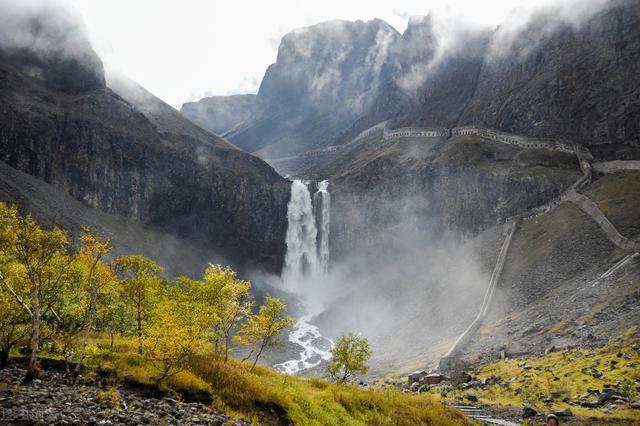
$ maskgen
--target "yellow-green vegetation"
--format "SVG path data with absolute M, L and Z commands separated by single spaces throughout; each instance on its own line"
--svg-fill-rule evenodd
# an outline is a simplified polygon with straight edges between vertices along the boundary
M 189 358 L 202 353 L 224 354 L 225 363 L 232 331 L 240 326 L 240 342 L 252 348 L 255 366 L 264 349 L 274 345 L 279 334 L 294 323 L 284 303 L 269 296 L 257 314 L 252 313 L 253 302 L 249 298 L 250 283 L 237 278 L 233 270 L 210 264 L 201 281 L 182 277 L 170 282 L 162 277 L 162 266 L 141 255 L 120 256 L 111 261 L 106 260 L 111 251 L 110 242 L 85 229 L 77 242 L 72 241 L 65 231 L 55 227 L 49 230 L 42 228 L 32 217 L 19 215 L 17 209 L 0 204 L 0 344 L 0 367 L 5 365 L 7 356 L 15 346 L 28 344 L 30 353 L 28 380 L 39 375 L 38 359 L 44 343 L 64 358 L 68 377 L 73 380 L 80 372 L 84 364 L 90 335 L 97 332 L 108 333 L 112 338 L 108 349 L 113 350 L 115 336 L 136 339 L 138 354 L 146 356 L 157 370 L 156 381 L 161 381 L 183 370 Z
M 361 389 L 353 385 L 330 383 L 316 378 L 301 378 L 285 375 L 259 365 L 252 371 L 247 364 L 232 358 L 226 363 L 211 353 L 191 358 L 186 369 L 164 381 L 161 386 L 165 390 L 181 392 L 186 391 L 196 391 L 211 392 L 215 407 L 232 416 L 263 424 L 273 424 L 290 423 L 298 425 L 410 425 L 422 424 L 443 425 L 465 425 L 474 423 L 461 414 L 442 405 L 435 395 L 407 395 L 397 390 Z M 153 384 L 155 371 L 147 359 L 135 353 L 118 353 L 105 351 L 92 355 L 92 361 L 104 368 L 113 369 L 121 377 L 130 376 L 142 383 Z
M 283 302 L 271 296 L 267 296 L 263 304 L 256 315 L 252 315 L 242 326 L 239 332 L 234 338 L 235 341 L 250 348 L 250 352 L 245 359 L 249 358 L 255 354 L 254 360 L 251 369 L 254 369 L 260 356 L 264 350 L 278 345 L 277 337 L 283 329 L 292 327 L 295 323 L 294 318 L 286 316 L 287 307 Z
M 335 380 L 345 382 L 350 378 L 358 374 L 366 374 L 369 369 L 367 362 L 372 355 L 368 341 L 366 338 L 350 333 L 345 333 L 336 342 L 334 347 L 331 352 L 332 357 L 327 367 L 328 374 Z
M 112 260 L 110 242 L 85 229 L 79 241 L 73 241 L 62 229 L 43 229 L 30 216 L 20 216 L 16 209 L 0 204 L 0 354 L 30 353 L 28 378 L 40 375 L 42 365 L 64 362 L 68 381 L 73 382 L 81 372 L 109 381 L 123 380 L 181 397 L 212 401 L 216 408 L 230 415 L 265 424 L 334 425 L 458 425 L 473 424 L 461 413 L 443 406 L 436 397 L 406 395 L 397 390 L 361 389 L 356 386 L 288 376 L 257 365 L 261 354 L 276 343 L 282 331 L 294 323 L 282 301 L 269 296 L 255 312 L 250 295 L 250 283 L 238 278 L 233 270 L 210 264 L 199 281 L 185 277 L 170 280 L 162 276 L 162 267 L 141 255 L 120 256 Z M 251 349 L 249 363 L 228 357 L 229 343 L 233 338 Z M 113 387 L 98 392 L 98 399 L 117 409 L 121 402 L 119 392 Z
M 616 227 L 626 236 L 631 237 L 640 231 L 640 217 L 637 213 L 640 209 L 640 172 L 627 171 L 616 173 L 608 174 L 598 180 L 587 189 L 587 195 L 597 204 L 599 208 Z
M 481 403 L 522 407 L 526 400 L 531 401 L 539 410 L 548 411 L 563 409 L 569 407 L 576 416 L 633 421 L 640 421 L 640 412 L 623 405 L 606 413 L 599 409 L 584 408 L 579 405 L 562 401 L 567 397 L 569 402 L 578 399 L 593 400 L 594 397 L 583 396 L 591 389 L 603 391 L 605 383 L 614 386 L 629 400 L 636 400 L 640 397 L 636 380 L 640 378 L 640 354 L 630 346 L 640 343 L 640 330 L 636 327 L 632 327 L 619 338 L 610 340 L 605 346 L 598 348 L 552 352 L 547 355 L 522 359 L 510 359 L 493 362 L 482 367 L 474 374 L 478 380 L 496 377 L 496 383 L 476 388 L 471 391 L 453 389 L 445 397 L 462 399 L 466 393 L 473 392 L 478 396 Z M 543 402 L 547 398 L 553 398 L 551 403 Z M 600 379 L 598 372 L 605 375 Z
M 455 425 L 473 424 L 460 413 L 446 408 L 434 398 L 426 395 L 406 395 L 396 390 L 363 389 L 350 385 L 330 383 L 317 379 L 305 379 L 283 375 L 272 370 L 259 367 L 252 372 L 244 368 L 238 362 L 222 363 L 213 363 L 204 357 L 193 362 L 192 370 L 211 384 L 218 404 L 257 421 L 266 412 L 274 416 L 270 420 L 287 420 L 299 425 L 409 425 L 424 424 Z

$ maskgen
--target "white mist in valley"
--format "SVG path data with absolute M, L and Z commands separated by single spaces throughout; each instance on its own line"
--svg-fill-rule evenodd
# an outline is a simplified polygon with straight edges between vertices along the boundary
M 289 334 L 289 341 L 301 349 L 299 357 L 273 366 L 289 374 L 294 374 L 300 371 L 318 366 L 322 361 L 330 359 L 333 342 L 321 335 L 318 328 L 310 323 L 313 312 L 313 290 L 325 281 L 329 271 L 329 261 L 330 195 L 328 189 L 328 181 L 323 181 L 318 184 L 318 189 L 312 197 L 307 183 L 300 180 L 294 180 L 291 187 L 291 198 L 288 205 L 288 227 L 286 235 L 286 244 L 287 248 L 282 276 L 282 283 L 285 290 L 298 294 L 304 305 L 305 313 L 298 320 L 293 331 Z

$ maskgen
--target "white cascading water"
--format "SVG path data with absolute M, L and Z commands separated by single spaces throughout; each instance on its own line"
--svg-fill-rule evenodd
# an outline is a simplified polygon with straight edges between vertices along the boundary
M 329 263 L 330 259 L 329 246 L 330 220 L 330 195 L 328 191 L 328 181 L 325 180 L 319 183 L 317 192 L 314 195 L 314 209 L 316 213 L 316 220 L 318 231 L 318 242 L 317 244 L 320 273 L 324 275 L 328 275 Z
M 321 285 L 329 270 L 329 257 L 330 195 L 328 191 L 328 181 L 323 181 L 318 184 L 318 189 L 312 198 L 307 185 L 300 180 L 294 180 L 291 189 L 291 197 L 288 207 L 288 227 L 286 235 L 286 244 L 287 248 L 282 276 L 283 285 L 286 290 L 301 294 L 303 302 L 310 291 L 310 286 Z M 330 360 L 333 342 L 321 335 L 317 327 L 309 323 L 312 316 L 308 314 L 299 318 L 289 337 L 290 342 L 302 348 L 299 357 L 273 366 L 288 374 L 292 374 L 317 366 L 324 360 Z
M 319 264 L 317 246 L 317 230 L 315 218 L 313 212 L 312 199 L 306 184 L 300 180 L 294 180 L 291 189 L 291 197 L 287 207 L 288 227 L 286 235 L 286 244 L 287 248 L 282 278 L 286 290 L 299 292 L 306 277 L 315 277 L 319 270 Z

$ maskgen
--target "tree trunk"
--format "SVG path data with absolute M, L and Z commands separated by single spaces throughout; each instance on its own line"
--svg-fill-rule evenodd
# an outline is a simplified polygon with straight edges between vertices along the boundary
M 260 349 L 258 353 L 256 355 L 255 359 L 251 368 L 250 371 L 253 371 L 263 350 L 265 346 L 263 345 Z
M 6 368 L 8 364 L 9 356 L 9 352 L 10 351 L 2 349 L 4 350 L 0 350 L 0 370 Z
M 246 361 L 250 358 L 254 351 L 253 349 L 252 349 L 247 356 L 242 359 L 242 362 Z
M 88 342 L 89 332 L 85 330 L 85 334 L 83 340 L 82 346 L 79 357 L 78 358 L 73 377 L 75 384 L 75 379 L 79 376 L 83 367 L 84 358 L 86 353 L 86 349 Z
M 113 352 L 114 342 L 114 333 L 112 332 L 111 331 L 110 336 L 111 340 L 110 341 L 109 351 L 112 352 Z
M 30 345 L 31 347 L 31 351 L 28 369 L 27 373 L 25 377 L 25 381 L 28 382 L 39 377 L 40 372 L 37 364 L 39 352 L 40 344 L 40 337 L 41 315 L 39 305 L 34 310 L 34 315 L 32 321 L 32 327 L 33 327 Z
M 88 344 L 89 336 L 90 332 L 94 329 L 94 313 L 96 309 L 96 300 L 95 291 L 91 290 L 90 292 L 91 298 L 88 310 L 87 315 L 86 321 L 84 325 L 84 334 L 83 338 L 82 347 L 75 370 L 74 380 L 78 377 L 83 368 L 83 364 L 86 353 L 86 348 Z
M 138 309 L 137 316 L 138 346 L 138 353 L 142 355 L 142 331 L 141 312 L 139 307 Z
M 224 353 L 225 353 L 224 358 L 224 363 L 227 363 L 228 359 L 228 351 L 230 334 L 228 333 L 225 338 L 225 342 Z

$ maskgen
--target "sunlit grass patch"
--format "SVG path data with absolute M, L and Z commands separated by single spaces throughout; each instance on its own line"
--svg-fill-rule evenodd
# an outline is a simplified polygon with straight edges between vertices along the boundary
M 111 371 L 120 381 L 126 377 L 144 385 L 156 386 L 178 398 L 185 392 L 210 392 L 215 408 L 229 416 L 263 424 L 291 423 L 297 425 L 414 425 L 418 424 L 453 425 L 475 424 L 461 413 L 442 405 L 438 397 L 434 395 L 408 395 L 394 389 L 362 389 L 357 386 L 332 383 L 318 378 L 300 378 L 286 375 L 259 365 L 251 372 L 250 364 L 232 358 L 226 363 L 219 357 L 213 354 L 196 356 L 190 359 L 186 369 L 156 384 L 157 372 L 150 360 L 134 352 L 111 352 L 101 349 L 96 345 L 90 352 L 89 362 L 93 367 Z M 103 394 L 104 398 L 112 398 L 112 394 Z M 93 341 L 98 344 L 102 336 Z M 124 346 L 128 342 L 120 341 Z
M 640 396 L 636 382 L 640 377 L 640 354 L 630 346 L 640 343 L 640 333 L 637 327 L 632 327 L 619 338 L 610 341 L 603 347 L 590 349 L 586 348 L 553 352 L 546 355 L 521 359 L 510 359 L 493 362 L 483 366 L 474 374 L 478 380 L 495 377 L 499 380 L 494 384 L 469 390 L 457 389 L 447 395 L 448 399 L 461 399 L 468 391 L 477 394 L 480 402 L 492 405 L 502 405 L 523 406 L 526 400 L 530 401 L 538 408 L 546 411 L 559 410 L 569 407 L 575 415 L 603 419 L 618 419 L 628 421 L 640 421 L 640 412 L 623 406 L 607 412 L 597 409 L 586 408 L 570 402 L 585 394 L 589 389 L 603 390 L 605 384 L 615 387 L 629 400 L 637 400 Z M 544 402 L 546 398 L 551 398 L 551 402 Z M 594 399 L 592 396 L 584 399 Z

